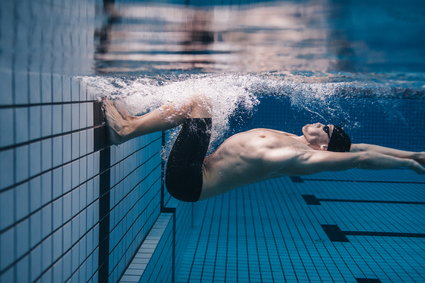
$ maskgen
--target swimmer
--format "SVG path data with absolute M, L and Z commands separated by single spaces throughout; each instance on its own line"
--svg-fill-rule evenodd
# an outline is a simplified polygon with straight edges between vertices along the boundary
M 118 144 L 135 137 L 158 131 L 166 130 L 182 124 L 182 127 L 170 153 L 167 164 L 165 180 L 167 189 L 172 196 L 182 201 L 193 202 L 210 198 L 228 191 L 237 187 L 276 177 L 296 175 L 304 175 L 327 171 L 339 171 L 353 168 L 370 169 L 386 169 L 406 167 L 415 171 L 419 174 L 425 174 L 425 152 L 410 152 L 369 144 L 352 144 L 348 135 L 339 126 L 318 123 L 305 125 L 302 129 L 303 135 L 299 136 L 290 133 L 269 129 L 256 129 L 236 134 L 225 140 L 214 153 L 206 156 L 211 134 L 211 105 L 202 96 L 189 101 L 181 107 L 177 108 L 171 105 L 165 105 L 142 116 L 131 116 L 123 106 L 104 99 L 104 108 L 112 144 Z

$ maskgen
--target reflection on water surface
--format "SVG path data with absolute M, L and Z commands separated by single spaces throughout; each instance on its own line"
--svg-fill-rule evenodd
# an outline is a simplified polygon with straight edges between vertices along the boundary
M 138 3 L 118 3 L 106 5 L 104 24 L 97 32 L 98 43 L 96 58 L 96 70 L 102 73 L 152 73 L 181 72 L 188 73 L 211 72 L 269 72 L 273 71 L 348 72 L 425 72 L 425 52 L 421 47 L 425 41 L 420 35 L 425 29 L 425 25 L 420 16 L 425 5 L 413 0 L 401 7 L 389 2 L 375 3 L 328 1 L 279 2 L 271 2 L 248 4 L 209 6 L 197 6 L 170 4 Z

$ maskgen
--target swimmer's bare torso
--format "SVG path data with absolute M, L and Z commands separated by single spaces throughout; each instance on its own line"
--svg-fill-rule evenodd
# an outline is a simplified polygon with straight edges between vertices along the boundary
M 219 191 L 225 192 L 232 188 L 256 182 L 267 179 L 288 175 L 300 175 L 305 174 L 305 168 L 299 167 L 302 165 L 297 157 L 302 152 L 312 150 L 308 146 L 298 141 L 298 136 L 289 133 L 268 129 L 254 129 L 249 131 L 236 134 L 224 141 L 213 154 L 206 157 L 204 163 L 204 170 L 203 187 L 201 195 L 201 200 L 210 197 L 209 191 L 215 195 Z

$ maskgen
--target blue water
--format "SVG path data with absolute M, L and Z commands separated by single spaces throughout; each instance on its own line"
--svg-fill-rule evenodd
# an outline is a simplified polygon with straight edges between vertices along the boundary
M 300 134 L 303 124 L 317 121 L 342 125 L 351 136 L 354 143 L 368 143 L 415 151 L 423 151 L 425 138 L 425 77 L 424 20 L 425 5 L 420 1 L 401 3 L 394 1 L 297 1 L 236 3 L 219 1 L 195 2 L 138 3 L 117 3 L 114 13 L 116 21 L 104 27 L 110 36 L 100 44 L 106 51 L 97 57 L 98 72 L 117 77 L 110 92 L 118 96 L 136 96 L 134 80 L 160 97 L 166 96 L 161 89 L 165 88 L 173 93 L 171 100 L 177 101 L 191 87 L 223 101 L 237 94 L 241 101 L 257 101 L 252 108 L 242 102 L 234 105 L 225 122 L 216 120 L 220 134 L 211 146 L 212 150 L 232 134 L 258 127 L 270 128 Z M 176 282 L 358 282 L 365 278 L 384 281 L 419 282 L 425 280 L 425 267 L 423 261 L 424 241 L 412 234 L 423 234 L 425 225 L 423 221 L 424 178 L 406 170 L 367 171 L 351 170 L 347 172 L 324 173 L 301 179 L 281 178 L 247 186 L 195 205 L 193 212 L 194 224 L 184 253 L 179 259 Z M 342 243 L 331 240 L 324 231 L 324 225 L 334 225 L 344 231 L 366 233 L 370 236 L 347 236 L 350 242 Z M 320 206 L 310 205 L 302 199 L 306 195 L 324 199 Z M 150 94 L 141 94 L 138 103 L 142 103 Z M 390 233 L 400 233 L 392 236 L 381 236 Z M 388 204 L 392 202 L 406 202 L 402 204 Z
M 415 151 L 425 151 L 425 20 L 425 4 L 422 0 L 396 1 L 335 1 L 329 0 L 283 1 L 190 1 L 53 0 L 38 1 L 0 1 L 0 282 L 127 282 L 321 282 L 425 282 L 424 177 L 406 169 L 382 170 L 355 170 L 278 178 L 240 188 L 208 200 L 190 204 L 174 200 L 162 185 L 162 168 L 177 130 L 149 135 L 115 146 L 107 146 L 104 123 L 98 97 L 107 96 L 123 100 L 132 114 L 142 114 L 164 103 L 180 103 L 194 92 L 202 92 L 214 101 L 213 151 L 227 136 L 260 126 L 300 134 L 303 124 L 315 122 L 341 124 L 351 136 L 354 143 L 369 143 Z
M 234 112 L 231 127 L 226 129 L 226 136 L 244 129 L 255 127 L 268 127 L 298 133 L 303 124 L 315 121 L 340 124 L 346 127 L 353 137 L 354 142 L 374 143 L 412 150 L 423 150 L 424 133 L 425 61 L 424 40 L 421 35 L 425 30 L 425 23 L 421 18 L 425 11 L 425 5 L 420 1 L 411 1 L 398 5 L 393 1 L 280 1 L 251 2 L 197 1 L 186 3 L 167 1 L 161 3 L 147 2 L 120 1 L 106 10 L 105 17 L 96 58 L 97 71 L 106 75 L 124 77 L 124 81 L 142 76 L 162 85 L 204 77 L 227 74 L 235 74 L 238 85 L 260 99 L 259 107 L 245 113 L 241 107 Z M 221 85 L 214 90 L 225 98 L 226 90 L 221 88 L 232 87 L 232 79 L 226 78 L 229 82 L 225 86 Z M 199 91 L 210 91 L 214 84 L 197 85 Z M 116 94 L 127 95 L 131 92 L 125 87 L 114 90 Z M 278 116 L 253 114 L 257 111 L 264 112 L 276 112 Z M 246 74 L 254 76 L 260 82 L 252 84 Z

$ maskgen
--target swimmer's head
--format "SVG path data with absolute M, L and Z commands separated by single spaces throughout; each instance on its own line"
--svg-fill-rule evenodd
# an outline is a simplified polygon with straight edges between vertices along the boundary
M 349 152 L 351 147 L 351 140 L 347 133 L 339 126 L 334 126 L 327 149 L 328 151 L 339 152 Z
M 319 150 L 324 150 L 338 152 L 345 152 L 350 150 L 351 145 L 351 141 L 348 135 L 343 131 L 341 127 L 332 125 L 324 125 L 320 123 L 311 124 L 305 125 L 302 129 L 303 134 L 309 146 L 314 149 Z

